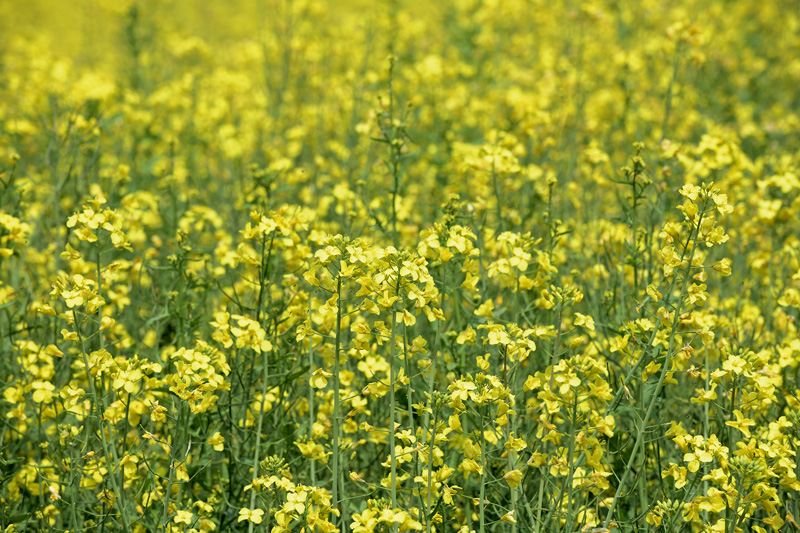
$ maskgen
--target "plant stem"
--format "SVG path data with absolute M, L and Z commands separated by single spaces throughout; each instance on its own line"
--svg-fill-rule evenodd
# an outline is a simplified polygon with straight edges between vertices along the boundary
M 81 353 L 92 397 L 92 404 L 95 408 L 99 420 L 101 439 L 105 459 L 114 492 L 120 499 L 120 516 L 123 523 L 123 530 L 126 532 L 130 531 L 129 521 L 126 512 L 125 500 L 120 486 L 116 477 L 112 471 L 112 465 L 120 465 L 116 457 L 116 449 L 110 449 L 105 430 L 106 426 L 103 411 L 102 401 L 98 396 L 85 347 L 83 337 L 80 332 L 78 317 L 75 309 L 73 308 L 72 313 L 75 326 L 81 348 Z
M 391 324 L 390 339 L 390 381 L 389 385 L 390 403 L 390 420 L 389 429 L 390 451 L 390 494 L 392 509 L 397 509 L 397 483 L 395 437 L 395 413 L 396 409 L 395 398 L 396 368 L 395 360 L 396 356 L 395 324 L 396 322 L 394 309 L 392 306 L 390 317 Z M 396 274 L 397 292 L 399 292 L 399 268 Z M 397 524 L 393 524 L 393 530 L 397 531 Z
M 433 517 L 431 516 L 432 496 L 432 472 L 434 451 L 435 439 L 437 429 L 436 428 L 438 420 L 438 410 L 434 400 L 432 399 L 434 403 L 433 407 L 434 413 L 433 420 L 433 424 L 430 430 L 430 435 L 428 453 L 427 491 L 426 518 L 426 533 L 431 533 L 432 521 Z
M 268 380 L 269 374 L 268 361 L 268 351 L 262 350 L 263 362 L 261 400 L 260 404 L 255 447 L 252 462 L 252 482 L 254 483 L 258 476 L 259 472 L 259 458 L 264 416 L 265 401 L 268 389 Z M 252 489 L 250 497 L 249 509 L 255 508 L 256 491 Z M 250 521 L 248 528 L 248 533 L 253 533 L 254 522 Z
M 339 493 L 339 476 L 340 472 L 339 456 L 340 424 L 339 420 L 340 416 L 340 362 L 341 340 L 342 304 L 341 298 L 342 290 L 342 283 L 341 276 L 337 275 L 337 313 L 336 324 L 335 347 L 334 374 L 333 378 L 334 396 L 333 431 L 332 443 L 333 453 L 333 471 L 332 504 L 334 509 L 338 509 L 341 514 L 340 504 L 343 498 Z M 342 530 L 345 526 L 342 522 Z
M 408 353 L 407 330 L 407 326 L 404 321 L 403 326 L 403 347 L 404 367 L 408 381 L 407 390 L 407 409 L 411 434 L 416 436 L 416 430 L 413 412 L 413 390 L 411 381 L 410 360 Z M 416 478 L 419 473 L 419 454 L 415 452 L 414 469 L 412 478 Z M 404 294 L 402 295 L 401 302 L 402 309 L 405 309 L 406 302 Z M 414 507 L 412 500 L 409 507 Z
M 665 107 L 659 142 L 660 143 L 667 137 L 667 133 L 668 124 L 671 112 L 674 86 L 677 76 L 679 65 L 679 60 L 682 49 L 680 40 L 676 45 L 675 55 L 674 56 L 672 73 L 668 87 L 665 102 Z
M 671 332 L 665 361 L 655 389 L 652 395 L 641 426 L 638 431 L 634 447 L 623 474 L 613 500 L 609 507 L 603 527 L 608 528 L 623 489 L 631 472 L 639 450 L 644 440 L 645 428 L 651 417 L 671 363 L 674 341 L 680 316 L 681 309 L 689 284 L 693 258 L 697 245 L 697 240 L 703 217 L 703 211 L 701 210 L 698 221 L 689 237 L 691 241 L 691 251 L 689 255 L 687 271 L 684 277 L 680 296 L 675 308 L 673 320 L 671 326 Z
M 577 419 L 578 396 L 576 391 L 572 407 L 569 435 L 569 449 L 568 454 L 569 474 L 566 482 L 567 492 L 567 513 L 565 533 L 571 533 L 572 531 L 574 522 L 572 514 L 573 510 L 573 494 L 572 485 L 575 468 L 574 460 L 575 446 L 575 434 Z
M 555 367 L 557 363 L 557 356 L 559 347 L 561 332 L 561 326 L 563 314 L 563 310 L 566 302 L 562 300 L 559 304 L 559 311 L 556 326 L 556 336 L 554 340 L 553 349 L 551 357 L 551 363 L 550 388 L 551 392 L 554 392 L 554 383 Z
M 481 472 L 480 491 L 479 510 L 480 516 L 479 533 L 484 533 L 485 529 L 485 504 L 486 470 L 486 449 L 484 425 L 483 405 L 479 407 L 480 419 L 480 423 L 479 430 L 481 434 Z
M 313 387 L 309 387 L 309 393 L 308 397 L 309 407 L 309 420 L 308 439 L 313 440 L 313 427 L 315 420 L 314 408 L 315 398 L 315 391 Z M 314 340 L 312 331 L 310 338 L 308 358 L 309 370 L 309 375 L 313 375 L 314 369 Z M 310 477 L 312 486 L 316 485 L 315 461 L 311 460 L 309 465 L 310 471 Z M 313 324 L 312 317 L 312 311 L 313 294 L 309 294 L 308 301 L 308 308 L 309 324 Z

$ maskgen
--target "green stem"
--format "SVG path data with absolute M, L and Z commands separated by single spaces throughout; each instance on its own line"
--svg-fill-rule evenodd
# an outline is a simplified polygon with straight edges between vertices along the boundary
M 709 427 L 709 404 L 707 401 L 704 405 L 703 432 L 704 442 L 708 442 L 710 428 Z M 705 390 L 709 390 L 710 377 L 709 358 L 709 351 L 706 347 L 705 352 L 705 361 L 704 366 L 705 374 Z M 703 482 L 703 495 L 707 495 L 709 486 L 708 480 L 704 479 Z M 709 517 L 708 511 L 704 510 L 702 515 L 704 523 L 708 523 Z M 708 470 L 708 465 L 703 462 L 703 470 L 704 478 Z
M 726 522 L 728 522 L 728 529 L 727 527 L 729 533 L 734 533 L 736 529 L 738 514 L 738 510 L 744 485 L 744 473 L 741 473 L 737 485 L 737 491 L 735 503 L 730 517 L 726 517 Z
M 175 456 L 175 451 L 178 445 L 177 439 L 172 442 L 170 446 L 170 456 L 169 469 L 167 483 L 165 492 L 163 510 L 162 514 L 161 529 L 166 532 L 169 519 L 169 504 L 176 465 Z M 180 426 L 183 416 L 182 404 L 179 411 L 178 425 Z
M 559 311 L 556 326 L 556 335 L 554 342 L 551 358 L 551 370 L 550 383 L 549 383 L 551 392 L 554 392 L 554 383 L 555 367 L 557 363 L 557 356 L 559 347 L 561 332 L 561 325 L 563 314 L 563 310 L 566 303 L 564 300 L 559 303 Z
M 126 512 L 127 511 L 124 498 L 123 493 L 116 477 L 112 471 L 113 464 L 119 465 L 115 448 L 109 447 L 109 443 L 106 436 L 106 428 L 108 425 L 104 419 L 102 402 L 98 395 L 93 378 L 91 374 L 91 369 L 85 347 L 83 337 L 80 332 L 78 317 L 75 309 L 73 308 L 73 317 L 76 330 L 81 348 L 82 357 L 89 384 L 92 397 L 92 404 L 95 408 L 100 424 L 100 430 L 101 438 L 105 460 L 108 467 L 108 472 L 115 495 L 120 498 L 120 515 L 123 525 L 123 530 L 126 532 L 130 531 L 129 521 Z
M 395 361 L 396 355 L 395 325 L 396 321 L 394 308 L 392 306 L 390 318 L 391 323 L 390 340 L 390 381 L 389 385 L 390 391 L 390 420 L 389 429 L 390 451 L 390 494 L 392 509 L 397 509 L 397 482 L 395 440 L 395 412 L 396 408 L 395 399 L 396 367 Z M 397 288 L 397 292 L 399 292 L 399 268 L 398 270 Z M 397 524 L 393 524 L 393 530 L 397 532 Z
M 566 484 L 567 490 L 567 516 L 565 533 L 572 533 L 572 527 L 574 522 L 572 514 L 574 501 L 573 496 L 572 484 L 575 466 L 574 462 L 575 444 L 575 434 L 577 419 L 578 396 L 576 391 L 572 407 L 572 416 L 569 433 L 569 449 L 568 456 L 569 472 Z
M 508 388 L 508 346 L 503 346 L 503 381 L 504 387 Z M 510 511 L 516 519 L 517 497 L 517 487 L 510 487 Z M 508 448 L 507 452 L 508 466 L 509 472 L 514 470 L 516 466 L 516 460 L 514 448 Z M 507 441 L 511 440 L 513 433 L 514 419 L 510 412 L 507 416 L 508 420 L 505 428 Z M 517 523 L 512 521 L 512 533 L 516 533 L 517 529 Z M 516 373 L 511 374 L 515 377 Z M 515 406 L 510 405 L 511 409 Z M 509 397 L 509 402 L 511 401 Z
M 96 261 L 97 291 L 98 296 L 102 299 L 102 294 L 101 261 L 99 243 L 95 241 Z M 104 336 L 101 330 L 102 326 L 103 308 L 102 305 L 98 307 L 97 315 L 98 325 L 97 333 L 99 345 L 99 349 L 104 349 Z
M 664 119 L 663 119 L 659 143 L 667 137 L 667 132 L 668 124 L 671 112 L 674 85 L 676 81 L 679 64 L 680 53 L 682 48 L 679 40 L 676 46 L 675 55 L 673 61 L 673 69 L 669 84 L 665 101 Z
M 392 198 L 392 237 L 394 246 L 399 247 L 399 236 L 397 232 L 397 198 L 399 193 L 400 181 L 400 157 L 399 148 L 397 144 L 398 139 L 397 134 L 397 130 L 394 124 L 394 95 L 393 78 L 394 58 L 390 58 L 389 79 L 389 123 L 387 138 L 389 144 L 391 160 L 391 168 L 393 181 Z
M 696 225 L 693 229 L 694 236 L 690 233 L 691 247 L 688 262 L 687 270 L 684 277 L 680 296 L 675 308 L 673 320 L 671 326 L 671 332 L 665 361 L 655 389 L 652 395 L 645 415 L 640 426 L 632 452 L 621 479 L 613 500 L 609 507 L 603 527 L 608 528 L 615 509 L 637 457 L 638 452 L 643 443 L 645 434 L 645 427 L 651 417 L 668 372 L 673 354 L 674 341 L 677 330 L 682 304 L 689 286 L 691 268 L 694 255 L 697 245 L 697 240 L 703 217 L 703 211 L 701 211 Z
M 434 414 L 433 419 L 433 424 L 430 430 L 430 436 L 428 452 L 427 492 L 426 517 L 426 533 L 431 533 L 432 521 L 431 511 L 432 503 L 432 472 L 436 429 L 438 418 L 438 409 L 435 402 L 432 397 Z
M 543 508 L 543 502 L 544 484 L 545 476 L 543 472 L 540 472 L 540 478 L 538 494 L 537 508 L 536 521 L 537 533 L 542 531 L 542 525 L 541 516 Z
M 313 427 L 315 420 L 314 408 L 315 406 L 315 391 L 313 387 L 309 387 L 309 393 L 308 397 L 309 407 L 309 418 L 308 439 L 313 440 Z M 313 344 L 314 340 L 312 331 L 310 338 L 308 358 L 309 370 L 309 376 L 313 375 L 314 369 L 314 348 Z M 310 477 L 312 486 L 316 485 L 315 461 L 311 460 L 309 465 L 310 469 Z M 308 306 L 309 320 L 309 324 L 313 324 L 312 317 L 312 310 L 313 294 L 309 294 Z
M 412 435 L 416 436 L 416 430 L 413 409 L 413 390 L 411 381 L 410 360 L 408 353 L 407 330 L 407 326 L 404 321 L 403 326 L 403 348 L 404 366 L 406 374 L 406 379 L 408 379 L 407 392 L 407 409 L 410 427 Z M 419 453 L 414 453 L 414 472 L 412 478 L 416 478 L 419 473 Z M 402 310 L 405 310 L 406 303 L 404 293 L 401 299 Z M 409 507 L 415 507 L 412 500 Z
M 503 231 L 502 204 L 501 196 L 498 182 L 498 178 L 495 166 L 495 157 L 493 154 L 492 158 L 491 169 L 491 174 L 493 182 L 493 186 L 496 203 L 496 215 L 498 231 Z
M 341 276 L 337 276 L 337 311 L 335 345 L 334 376 L 333 375 L 334 398 L 333 429 L 332 445 L 333 451 L 333 477 L 332 500 L 333 508 L 337 509 L 341 512 L 340 505 L 342 498 L 339 493 L 340 455 L 339 447 L 340 431 L 340 362 L 341 340 L 342 304 L 341 298 L 342 290 L 342 283 Z M 344 523 L 341 528 L 344 529 Z
M 254 483 L 258 476 L 259 472 L 259 458 L 264 415 L 265 401 L 268 389 L 268 377 L 269 373 L 268 364 L 268 351 L 262 351 L 263 359 L 263 380 L 261 394 L 262 398 L 260 404 L 255 446 L 252 462 L 252 482 Z M 255 508 L 256 491 L 252 489 L 250 497 L 249 509 Z M 253 533 L 254 522 L 249 522 L 248 533 Z
M 479 533 L 484 533 L 485 529 L 485 504 L 486 470 L 486 450 L 484 425 L 483 406 L 479 406 L 480 420 L 479 430 L 481 435 L 481 472 L 480 491 L 479 510 L 480 516 Z

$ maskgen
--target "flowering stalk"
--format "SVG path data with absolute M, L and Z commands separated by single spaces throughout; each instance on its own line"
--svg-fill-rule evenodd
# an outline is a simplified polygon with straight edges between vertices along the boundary
M 333 494 L 332 504 L 333 508 L 338 509 L 341 513 L 340 503 L 343 499 L 339 493 L 340 465 L 340 451 L 339 447 L 340 433 L 340 362 L 341 340 L 342 304 L 341 298 L 342 292 L 342 280 L 340 274 L 337 277 L 337 310 L 336 323 L 333 384 L 334 386 L 333 433 L 332 440 L 333 462 L 332 469 L 333 483 L 332 496 Z
M 85 369 L 90 386 L 90 390 L 92 397 L 92 404 L 95 408 L 100 425 L 100 431 L 101 439 L 105 460 L 107 465 L 112 486 L 117 496 L 121 499 L 120 511 L 120 515 L 123 525 L 123 530 L 126 532 L 130 531 L 129 521 L 123 495 L 122 488 L 112 470 L 112 465 L 119 465 L 119 461 L 116 455 L 116 448 L 108 440 L 106 436 L 106 429 L 109 428 L 109 435 L 111 434 L 110 427 L 103 417 L 103 406 L 102 401 L 97 392 L 92 374 L 89 360 L 86 351 L 83 337 L 80 332 L 78 317 L 75 309 L 73 308 L 72 313 L 81 349 L 81 353 Z
M 397 463 L 395 445 L 395 414 L 396 410 L 395 397 L 396 371 L 396 353 L 395 324 L 394 313 L 392 310 L 390 337 L 390 359 L 389 363 L 390 369 L 389 392 L 390 398 L 389 441 L 390 449 L 390 494 L 392 509 L 397 508 Z M 396 280 L 396 292 L 399 293 L 399 288 L 400 282 L 398 273 Z M 393 529 L 397 530 L 396 523 Z
M 428 452 L 427 478 L 426 509 L 426 533 L 431 533 L 432 523 L 433 518 L 432 514 L 432 474 L 435 440 L 437 429 L 438 417 L 440 408 L 437 399 L 432 395 L 431 397 L 433 405 L 433 425 L 431 425 Z
M 666 357 L 656 386 L 649 403 L 636 437 L 634 447 L 619 483 L 619 485 L 611 504 L 608 509 L 603 527 L 608 528 L 613 516 L 614 511 L 627 481 L 633 469 L 633 464 L 638 458 L 638 452 L 644 441 L 645 426 L 651 417 L 668 372 L 674 352 L 674 340 L 680 318 L 682 305 L 689 287 L 689 272 L 692 267 L 692 262 L 694 257 L 703 219 L 706 202 L 704 202 L 699 214 L 697 222 L 692 228 L 687 245 L 691 244 L 688 260 L 688 266 L 684 278 L 680 296 L 674 312 L 674 316 L 671 326 L 671 332 Z
M 485 529 L 485 498 L 487 473 L 486 464 L 486 447 L 484 421 L 484 410 L 482 405 L 478 406 L 480 424 L 479 428 L 481 439 L 480 450 L 481 454 L 480 489 L 479 512 L 479 532 L 484 533 Z
M 309 387 L 308 401 L 309 403 L 309 418 L 308 439 L 311 440 L 313 436 L 313 427 L 315 420 L 315 388 Z M 314 375 L 314 357 L 313 332 L 309 341 L 308 361 L 309 367 L 309 375 Z M 311 460 L 309 465 L 310 473 L 310 477 L 312 485 L 316 485 L 316 480 L 315 461 Z M 308 295 L 308 311 L 309 323 L 313 323 L 312 318 L 312 312 L 313 292 Z
M 261 438 L 263 426 L 265 402 L 268 390 L 269 365 L 268 356 L 268 351 L 263 350 L 262 355 L 263 359 L 261 399 L 257 426 L 256 439 L 251 468 L 253 470 L 251 483 L 255 483 L 259 473 L 259 455 L 261 442 Z M 249 509 L 255 508 L 256 491 L 251 491 Z M 254 522 L 250 521 L 248 527 L 248 533 L 253 533 Z

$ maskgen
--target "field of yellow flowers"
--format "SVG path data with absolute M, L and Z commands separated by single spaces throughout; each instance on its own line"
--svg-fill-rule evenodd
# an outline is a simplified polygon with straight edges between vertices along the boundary
M 0 530 L 34 532 L 572 533 L 800 531 L 800 337 L 800 3 L 708 0 L 440 0 L 217 0 L 6 0 L 0 10 Z

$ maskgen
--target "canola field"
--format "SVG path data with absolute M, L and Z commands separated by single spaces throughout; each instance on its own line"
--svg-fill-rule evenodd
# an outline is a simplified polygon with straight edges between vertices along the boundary
M 663 532 L 756 533 L 800 531 L 800 337 L 800 2 L 704 0 L 444 0 L 432 2 L 405 0 L 4 0 L 0 7 L 0 530 L 6 532 L 598 533 Z

